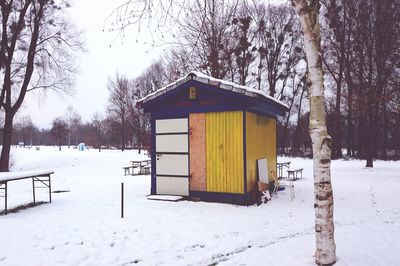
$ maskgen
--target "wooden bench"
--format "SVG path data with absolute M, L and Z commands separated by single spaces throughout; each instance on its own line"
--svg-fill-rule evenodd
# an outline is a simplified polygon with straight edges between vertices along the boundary
M 146 166 L 141 167 L 141 174 L 148 175 L 146 174 L 150 174 L 151 165 L 150 167 L 150 165 L 146 165 Z
M 124 172 L 124 176 L 128 174 L 133 176 L 134 175 L 150 174 L 151 166 L 151 160 L 134 160 L 136 161 L 131 161 L 132 165 L 123 167 Z M 139 169 L 138 173 L 135 174 L 134 170 L 135 168 L 139 168 Z M 131 171 L 132 169 L 132 173 Z
M 288 161 L 286 162 L 277 162 L 277 167 L 278 177 L 279 179 L 283 178 L 283 168 L 287 168 L 288 170 L 290 167 L 290 163 L 292 162 Z
M 288 179 L 291 180 L 297 180 L 298 178 L 298 173 L 300 173 L 300 178 L 302 178 L 302 174 L 303 168 L 299 168 L 297 169 L 287 170 L 288 175 Z
M 6 198 L 4 203 L 5 209 L 4 213 L 7 215 L 7 200 L 8 192 L 7 190 L 8 186 L 8 182 L 13 181 L 32 178 L 33 198 L 33 202 L 36 203 L 36 199 L 35 190 L 37 188 L 48 188 L 49 194 L 49 202 L 51 202 L 51 177 L 50 179 L 51 174 L 54 174 L 54 171 L 48 170 L 34 170 L 30 171 L 10 172 L 0 172 L 0 190 L 4 190 L 4 195 L 0 196 Z M 40 182 L 40 185 L 44 185 L 44 187 L 37 187 L 36 184 Z
M 134 175 L 134 169 L 138 167 L 139 166 L 124 166 L 126 167 L 122 167 L 124 171 L 124 172 L 125 177 L 128 173 L 130 175 Z M 131 170 L 132 168 L 132 172 L 131 174 Z

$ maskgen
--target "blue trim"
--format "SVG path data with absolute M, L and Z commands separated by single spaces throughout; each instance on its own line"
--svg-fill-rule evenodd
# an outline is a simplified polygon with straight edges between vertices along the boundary
M 247 206 L 254 203 L 255 202 L 253 194 L 252 192 L 241 194 L 225 193 L 215 192 L 195 191 L 191 191 L 189 192 L 189 196 L 193 201 L 195 197 L 196 198 L 200 199 L 201 201 L 212 202 L 225 203 L 241 205 L 247 205 Z
M 199 96 L 196 98 L 201 98 L 202 90 L 207 92 L 214 93 L 221 95 L 228 98 L 235 99 L 241 102 L 245 99 L 250 103 L 253 98 L 235 92 L 222 89 L 206 84 L 194 80 L 190 80 L 173 89 L 169 91 L 162 94 L 150 101 L 143 104 L 146 112 L 148 108 L 149 109 L 154 109 L 152 108 L 155 104 L 157 106 L 166 99 L 171 97 L 178 93 L 187 89 L 192 86 L 194 86 L 200 89 L 198 92 Z
M 155 118 L 152 114 L 151 117 L 151 189 L 150 194 L 152 195 L 156 195 L 156 151 L 155 140 L 156 136 L 155 131 Z
M 183 110 L 175 109 L 170 109 L 166 108 L 161 110 L 154 111 L 153 114 L 157 116 L 162 116 L 170 118 L 172 117 L 175 118 L 182 117 L 186 116 L 191 113 L 201 113 L 214 112 L 235 111 L 244 109 L 244 106 L 230 107 L 223 104 L 210 108 L 211 107 L 200 107 L 188 109 L 181 109 Z
M 188 191 L 190 191 L 191 174 L 190 169 L 190 118 L 188 114 L 187 118 L 188 128 L 187 137 L 188 135 L 188 154 L 187 152 L 188 160 Z
M 248 96 L 232 91 L 226 90 L 196 81 L 190 80 L 167 92 L 148 102 L 143 104 L 144 111 L 152 113 L 165 113 L 166 111 L 171 115 L 199 112 L 208 112 L 227 111 L 238 110 L 248 108 L 253 108 L 258 112 L 271 116 L 283 115 L 287 109 L 271 100 L 261 97 L 256 98 Z M 198 97 L 194 100 L 190 100 L 188 96 L 187 89 L 192 86 L 198 87 Z M 203 105 L 199 103 L 207 99 L 218 99 L 222 102 L 214 105 Z M 184 105 L 177 107 L 172 105 L 180 99 Z
M 243 153 L 244 171 L 244 193 L 247 193 L 247 154 L 246 152 L 247 148 L 246 133 L 247 129 L 246 124 L 246 112 L 247 111 L 243 110 Z
M 277 119 L 277 116 L 275 115 L 273 115 L 269 113 L 262 112 L 259 110 L 255 108 L 250 107 L 245 110 L 248 112 L 253 113 L 255 114 L 264 116 L 270 118 Z
M 167 113 L 169 112 L 164 112 L 162 113 L 152 113 L 152 117 L 153 116 L 155 120 L 158 119 L 169 119 L 188 118 L 188 114 L 184 113 L 183 113 L 176 115 L 172 115 Z M 155 135 L 155 130 L 154 133 Z

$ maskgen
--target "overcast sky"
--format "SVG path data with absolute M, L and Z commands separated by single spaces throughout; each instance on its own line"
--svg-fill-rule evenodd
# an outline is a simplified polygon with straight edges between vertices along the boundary
M 119 0 L 75 0 L 73 6 L 70 10 L 70 16 L 77 26 L 85 31 L 85 37 L 88 51 L 82 54 L 79 63 L 78 61 L 79 72 L 76 76 L 75 95 L 71 97 L 66 95 L 62 97 L 54 93 L 47 93 L 44 98 L 42 93 L 28 93 L 26 99 L 19 116 L 29 114 L 32 118 L 33 122 L 40 128 L 49 128 L 54 117 L 62 116 L 66 113 L 68 106 L 72 106 L 82 117 L 84 121 L 89 121 L 95 112 L 104 113 L 107 105 L 108 93 L 106 86 L 108 76 L 113 77 L 117 70 L 130 78 L 136 77 L 162 53 L 161 49 L 148 51 L 150 46 L 143 43 L 147 41 L 144 35 L 136 43 L 136 38 L 137 34 L 135 28 L 131 28 L 126 33 L 123 43 L 119 39 L 113 42 L 116 33 L 103 32 L 103 26 L 106 18 L 111 12 L 121 1 Z

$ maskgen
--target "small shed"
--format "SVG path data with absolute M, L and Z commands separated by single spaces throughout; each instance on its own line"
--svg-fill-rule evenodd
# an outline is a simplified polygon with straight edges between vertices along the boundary
M 257 175 L 257 159 L 267 158 L 269 170 L 276 170 L 276 134 L 277 116 L 282 115 L 287 111 L 287 106 L 275 99 L 260 91 L 215 78 L 193 71 L 177 81 L 150 94 L 140 100 L 139 104 L 145 112 L 151 114 L 151 195 L 179 195 L 198 200 L 244 204 L 249 203 L 253 192 L 257 190 L 258 173 Z

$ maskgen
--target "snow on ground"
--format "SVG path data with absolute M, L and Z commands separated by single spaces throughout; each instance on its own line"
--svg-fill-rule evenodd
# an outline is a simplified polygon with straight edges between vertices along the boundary
M 313 265 L 314 237 L 313 183 L 312 178 L 312 160 L 296 158 L 278 158 L 282 161 L 292 160 L 292 168 L 304 167 L 304 178 L 295 182 L 296 197 L 292 202 L 288 191 L 282 191 L 265 205 L 248 207 L 223 204 L 185 201 L 175 202 L 154 201 L 145 199 L 150 189 L 150 176 L 123 176 L 122 166 L 128 165 L 130 160 L 146 158 L 134 151 L 104 150 L 100 153 L 95 150 L 80 152 L 74 149 L 64 148 L 60 153 L 55 147 L 41 147 L 41 150 L 18 148 L 13 149 L 14 165 L 13 170 L 53 169 L 55 173 L 52 179 L 53 191 L 60 190 L 69 192 L 52 194 L 53 202 L 0 217 L 0 265 L 128 265 L 132 264 L 149 265 Z M 333 162 L 332 169 L 335 204 L 335 231 L 338 261 L 337 265 L 400 265 L 400 163 L 376 161 L 373 169 L 364 169 L 364 161 L 353 160 L 347 161 L 339 160 Z M 31 180 L 9 182 L 9 208 L 32 202 Z M 125 219 L 120 218 L 120 183 L 125 183 Z M 48 196 L 45 189 L 37 195 L 38 200 L 47 200 Z M 3 198 L 0 198 L 0 208 L 3 208 Z

